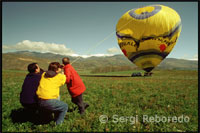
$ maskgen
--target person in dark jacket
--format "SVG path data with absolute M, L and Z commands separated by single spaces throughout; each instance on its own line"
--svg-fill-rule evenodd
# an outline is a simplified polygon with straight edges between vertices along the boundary
M 33 63 L 29 64 L 27 68 L 29 72 L 26 76 L 26 77 L 22 86 L 22 90 L 20 94 L 20 102 L 23 107 L 29 111 L 34 112 L 38 109 L 38 102 L 36 93 L 37 89 L 38 88 L 42 73 L 44 72 L 38 65 L 37 63 Z

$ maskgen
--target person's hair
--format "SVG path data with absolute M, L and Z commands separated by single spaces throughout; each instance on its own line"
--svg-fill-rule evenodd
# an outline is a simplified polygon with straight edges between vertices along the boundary
M 68 57 L 64 57 L 62 60 L 63 64 L 66 65 L 70 63 L 70 59 Z
M 50 70 L 55 72 L 59 69 L 57 68 L 61 68 L 61 66 L 59 62 L 51 62 L 49 65 L 48 69 L 50 72 Z
M 32 63 L 28 65 L 27 69 L 29 72 L 30 73 L 34 73 L 35 71 L 38 67 L 35 65 L 38 63 Z

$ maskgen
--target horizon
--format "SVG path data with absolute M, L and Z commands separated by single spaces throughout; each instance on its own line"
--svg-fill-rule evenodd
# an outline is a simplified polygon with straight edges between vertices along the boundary
M 44 52 L 32 51 L 25 50 L 21 51 L 7 52 L 6 52 L 2 54 L 11 53 L 15 53 L 26 52 L 35 53 L 46 54 L 50 53 L 48 54 L 52 54 L 64 56 L 70 56 L 75 58 L 79 58 L 80 57 L 86 59 L 84 58 L 97 57 L 104 57 L 119 56 L 117 55 L 125 56 L 121 53 L 122 54 L 99 54 L 85 55 L 65 55 L 57 53 L 48 52 Z M 198 57 L 197 59 L 188 59 L 180 58 L 170 57 L 166 57 L 162 62 L 166 59 L 174 59 L 183 60 L 194 61 L 198 61 Z

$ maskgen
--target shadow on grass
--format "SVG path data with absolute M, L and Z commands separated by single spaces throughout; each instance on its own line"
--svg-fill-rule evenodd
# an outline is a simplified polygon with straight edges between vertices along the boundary
M 29 110 L 22 108 L 18 108 L 20 109 L 15 109 L 11 111 L 10 117 L 11 117 L 13 123 L 21 123 L 30 122 L 36 125 L 48 124 L 49 123 L 52 121 L 54 121 L 53 116 L 53 114 L 47 111 L 41 111 L 37 110 L 36 112 L 28 111 Z M 73 107 L 75 108 L 68 109 L 68 112 L 73 112 L 78 109 L 76 108 L 78 107 Z
M 79 76 L 88 77 L 132 77 L 130 76 L 126 76 L 112 75 L 81 75 Z
M 126 77 L 151 77 L 151 75 L 135 75 L 133 74 L 130 76 L 116 75 L 81 75 L 79 76 L 86 77 L 123 77 L 121 78 Z
M 39 113 L 39 111 L 33 112 L 31 112 L 23 108 L 18 108 L 20 109 L 15 109 L 11 111 L 10 117 L 11 117 L 13 123 L 21 123 L 30 122 L 36 125 L 45 124 L 51 123 L 49 122 L 53 120 L 53 118 L 52 114 L 48 115 L 46 115 L 47 113 L 45 112 Z

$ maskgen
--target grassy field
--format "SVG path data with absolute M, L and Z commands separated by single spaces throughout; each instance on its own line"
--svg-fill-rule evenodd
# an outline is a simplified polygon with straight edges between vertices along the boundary
M 103 132 L 118 131 L 140 132 L 149 131 L 164 131 L 169 132 L 176 131 L 180 132 L 191 131 L 197 131 L 198 127 L 198 71 L 167 70 L 153 71 L 155 73 L 150 77 L 87 77 L 81 76 L 85 84 L 87 89 L 83 96 L 85 101 L 89 103 L 90 107 L 86 110 L 86 114 L 84 116 L 80 116 L 77 111 L 67 113 L 64 123 L 60 126 L 55 126 L 53 121 L 48 124 L 38 125 L 30 121 L 18 122 L 14 121 L 13 117 L 20 119 L 20 111 L 23 109 L 19 102 L 19 95 L 23 81 L 27 72 L 23 71 L 16 71 L 2 70 L 2 132 L 34 132 L 38 131 L 43 132 L 65 132 L 70 131 L 77 132 L 84 131 L 99 131 Z M 67 91 L 66 86 L 62 86 L 61 91 L 61 100 L 65 102 L 69 105 L 69 109 L 76 106 L 71 101 L 70 96 Z M 133 73 L 130 71 L 122 72 L 104 73 L 101 75 L 118 75 L 129 76 Z M 144 115 L 155 120 L 144 121 Z M 87 72 L 79 72 L 79 74 L 90 74 Z M 179 119 L 172 121 L 171 117 Z M 165 117 L 170 120 L 171 121 L 166 121 Z M 156 118 L 160 117 L 160 121 Z

